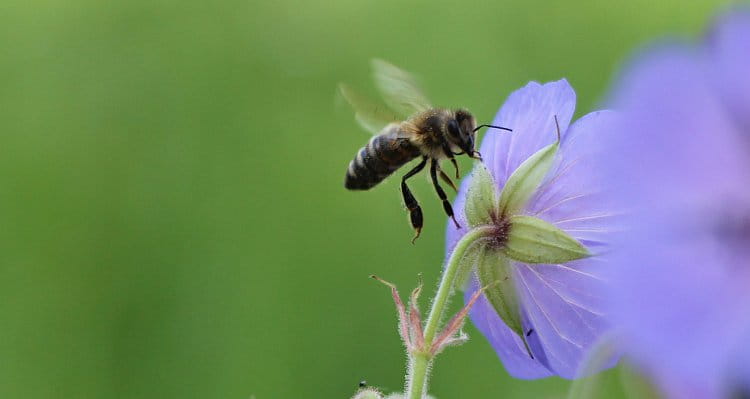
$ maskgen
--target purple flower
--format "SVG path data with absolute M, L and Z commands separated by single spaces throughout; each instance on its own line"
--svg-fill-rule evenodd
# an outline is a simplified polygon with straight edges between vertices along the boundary
M 612 102 L 623 118 L 614 126 L 613 144 L 618 150 L 606 156 L 608 181 L 617 182 L 610 192 L 629 212 L 625 233 L 617 236 L 612 244 L 616 249 L 611 258 L 611 315 L 620 332 L 623 347 L 630 358 L 648 374 L 665 395 L 671 398 L 724 398 L 741 390 L 750 395 L 750 211 L 750 12 L 746 9 L 724 15 L 699 46 L 672 43 L 652 49 L 638 58 L 619 82 Z
M 540 262 L 522 262 L 509 255 L 508 275 L 517 294 L 517 309 L 524 334 L 519 334 L 483 294 L 470 313 L 472 321 L 490 342 L 510 374 L 515 377 L 529 379 L 556 375 L 566 378 L 576 378 L 588 350 L 608 329 L 600 293 L 604 284 L 602 256 L 608 248 L 610 232 L 617 227 L 619 213 L 599 182 L 605 163 L 595 155 L 607 146 L 611 131 L 604 127 L 611 125 L 614 114 L 608 110 L 588 114 L 569 127 L 575 108 L 576 94 L 565 79 L 543 85 L 533 82 L 510 95 L 492 123 L 512 128 L 511 134 L 487 133 L 480 150 L 497 192 L 503 191 L 512 176 L 526 160 L 556 141 L 555 116 L 559 120 L 561 139 L 552 163 L 540 184 L 534 185 L 529 197 L 514 214 L 534 217 L 555 227 L 581 243 L 589 253 L 572 261 Z M 465 211 L 457 214 L 462 228 L 458 230 L 449 222 L 447 233 L 447 253 L 451 252 L 458 241 L 472 228 L 467 221 L 468 202 L 481 193 L 471 192 L 472 180 L 478 179 L 476 170 L 472 177 L 463 181 L 453 208 Z M 491 221 L 501 227 L 510 215 L 495 211 Z M 468 299 L 478 287 L 475 280 L 465 294 Z M 495 252 L 487 256 L 502 256 Z

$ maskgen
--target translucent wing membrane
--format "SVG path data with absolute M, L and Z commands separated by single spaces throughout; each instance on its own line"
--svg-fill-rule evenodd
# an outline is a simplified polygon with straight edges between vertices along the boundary
M 404 116 L 408 116 L 432 108 L 430 102 L 419 87 L 414 77 L 409 73 L 385 61 L 373 58 L 372 62 L 375 84 L 382 94 L 387 105 Z
M 399 120 L 398 116 L 384 105 L 371 100 L 357 92 L 347 85 L 339 83 L 339 92 L 344 99 L 348 102 L 355 112 L 355 118 L 362 127 L 373 134 L 381 133 L 384 128 L 388 125 Z

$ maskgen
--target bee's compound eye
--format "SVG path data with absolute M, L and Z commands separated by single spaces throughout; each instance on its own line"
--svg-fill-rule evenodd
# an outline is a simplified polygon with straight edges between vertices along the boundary
M 453 119 L 448 122 L 447 127 L 449 134 L 454 137 L 458 138 L 460 135 L 460 131 L 458 123 L 456 120 Z

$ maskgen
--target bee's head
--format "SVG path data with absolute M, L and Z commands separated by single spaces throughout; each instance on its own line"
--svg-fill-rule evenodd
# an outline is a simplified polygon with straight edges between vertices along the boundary
M 475 149 L 475 141 L 476 131 L 483 127 L 512 131 L 511 129 L 503 127 L 483 124 L 477 127 L 475 119 L 471 113 L 466 110 L 456 110 L 454 119 L 449 120 L 447 126 L 448 136 L 448 140 L 453 144 L 459 148 L 470 157 L 481 160 L 481 155 Z
M 475 135 L 476 123 L 475 119 L 471 113 L 465 110 L 457 110 L 454 115 L 454 119 L 450 119 L 447 124 L 447 137 L 450 142 L 472 158 L 477 154 L 474 148 L 475 144 Z

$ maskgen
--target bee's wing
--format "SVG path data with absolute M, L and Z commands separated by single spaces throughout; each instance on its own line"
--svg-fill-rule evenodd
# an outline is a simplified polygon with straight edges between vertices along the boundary
M 378 59 L 373 59 L 372 62 L 375 84 L 382 94 L 387 105 L 396 111 L 406 116 L 432 108 L 430 102 L 423 93 L 413 76 L 409 73 L 385 61 Z
M 374 134 L 378 134 L 388 125 L 399 120 L 399 117 L 395 114 L 383 104 L 378 104 L 361 95 L 343 83 L 339 83 L 339 93 L 350 105 L 355 110 L 355 118 L 362 127 Z

